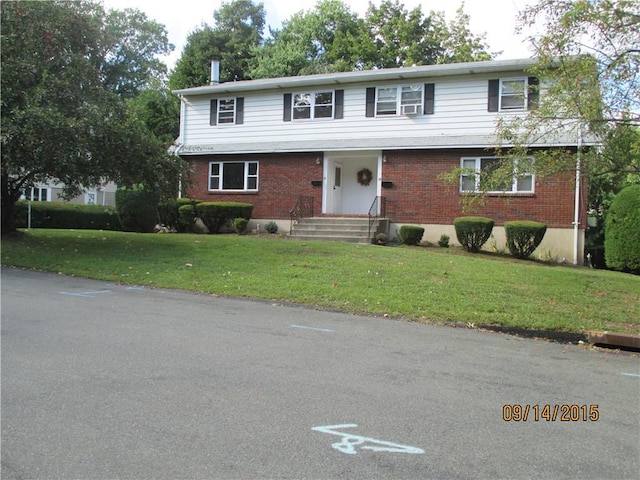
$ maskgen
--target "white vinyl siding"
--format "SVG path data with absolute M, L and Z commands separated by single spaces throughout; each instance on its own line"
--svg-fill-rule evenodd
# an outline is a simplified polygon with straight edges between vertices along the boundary
M 203 95 L 185 98 L 181 141 L 183 145 L 181 152 L 185 154 L 261 152 L 266 151 L 302 151 L 309 145 L 318 150 L 353 148 L 377 149 L 392 148 L 445 148 L 463 145 L 482 148 L 494 143 L 496 113 L 487 112 L 487 85 L 490 75 L 475 77 L 440 77 L 435 82 L 435 103 L 437 107 L 432 115 L 380 115 L 373 118 L 366 118 L 366 90 L 371 84 L 346 85 L 344 89 L 343 118 L 339 121 L 297 121 L 283 122 L 284 92 L 276 89 L 264 92 L 243 92 L 244 102 L 244 124 L 222 130 L 211 129 L 209 122 L 209 97 Z M 395 105 L 398 112 L 401 100 L 396 96 Z M 398 85 L 389 83 L 388 87 L 398 91 Z M 416 95 L 413 102 L 424 101 Z M 388 86 L 379 84 L 378 89 Z M 325 88 L 316 92 L 327 92 Z M 411 98 L 407 91 L 407 102 Z M 417 81 L 410 85 L 420 85 Z

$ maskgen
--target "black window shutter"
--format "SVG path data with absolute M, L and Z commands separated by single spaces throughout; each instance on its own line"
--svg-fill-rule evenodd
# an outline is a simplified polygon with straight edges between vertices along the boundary
M 499 79 L 491 79 L 488 83 L 488 112 L 497 112 L 499 109 Z
M 334 100 L 335 104 L 334 119 L 343 119 L 344 113 L 344 90 L 335 90 L 334 95 L 335 95 Z
M 376 91 L 375 87 L 371 87 L 366 89 L 366 117 L 375 117 L 375 95 Z
M 535 77 L 528 77 L 528 110 L 537 109 L 539 102 L 539 79 Z
M 292 99 L 292 94 L 288 93 L 289 94 L 284 94 L 284 104 L 283 117 L 283 121 L 287 122 L 291 121 Z
M 431 83 L 424 84 L 424 109 L 423 113 L 426 115 L 434 114 L 434 102 L 435 84 Z
M 217 99 L 212 99 L 210 102 L 210 125 L 214 126 L 215 125 L 217 124 Z
M 238 97 L 235 99 L 236 115 L 236 124 L 243 124 L 244 120 L 244 98 L 242 97 Z

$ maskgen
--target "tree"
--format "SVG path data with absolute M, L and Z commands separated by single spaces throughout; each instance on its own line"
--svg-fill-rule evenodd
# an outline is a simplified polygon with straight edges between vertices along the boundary
M 559 132 L 574 136 L 577 148 L 584 142 L 603 145 L 603 149 L 581 150 L 579 169 L 592 179 L 604 175 L 636 175 L 640 173 L 640 164 L 637 156 L 631 158 L 624 153 L 630 136 L 640 123 L 640 5 L 637 1 L 623 0 L 540 0 L 522 12 L 519 19 L 519 27 L 521 31 L 533 26 L 545 25 L 541 32 L 530 37 L 538 58 L 538 65 L 529 72 L 539 78 L 544 86 L 537 109 L 531 112 L 526 119 L 503 121 L 496 132 L 504 144 L 516 146 L 510 152 L 517 157 L 531 154 L 529 147 L 540 139 L 550 139 Z M 549 150 L 537 152 L 532 167 L 540 177 L 560 171 L 574 171 L 576 167 L 575 148 L 562 152 Z
M 372 39 L 376 46 L 377 56 L 373 66 L 383 68 L 475 61 L 491 59 L 491 54 L 486 51 L 488 47 L 485 43 L 485 35 L 474 35 L 469 29 L 470 17 L 464 13 L 464 4 L 457 10 L 455 19 L 447 23 L 443 12 L 432 11 L 425 17 L 420 5 L 409 11 L 397 0 L 384 0 L 378 8 L 371 2 L 365 19 Z
M 124 59 L 113 61 L 114 30 L 105 19 L 105 12 L 99 4 L 87 2 L 43 1 L 39 2 L 3 2 L 1 14 L 2 42 L 1 179 L 2 195 L 2 234 L 14 230 L 13 215 L 15 204 L 25 189 L 37 182 L 59 181 L 65 183 L 64 194 L 67 198 L 79 194 L 85 186 L 113 180 L 120 185 L 144 184 L 159 191 L 174 186 L 182 162 L 167 154 L 166 144 L 153 135 L 118 92 L 129 97 L 150 79 L 151 70 L 139 70 L 152 52 L 147 50 L 135 59 L 127 70 Z M 129 39 L 151 35 L 156 41 L 138 42 L 140 46 L 164 45 L 160 29 L 154 27 L 151 31 L 127 34 Z M 128 12 L 141 23 L 132 25 L 146 25 L 142 14 Z M 116 70 L 124 72 L 119 80 Z M 158 53 L 166 52 L 166 48 L 159 48 Z M 110 47 L 104 47 L 108 37 Z
M 606 215 L 605 231 L 606 235 L 605 246 L 605 254 L 607 266 L 611 269 L 640 274 L 640 184 L 625 187 L 614 199 Z
M 168 42 L 167 33 L 165 27 L 157 22 L 148 20 L 144 13 L 133 9 L 126 9 L 122 11 L 116 10 L 109 11 L 104 18 L 103 36 L 100 42 L 101 50 L 96 57 L 100 60 L 100 69 L 102 76 L 102 83 L 104 87 L 115 92 L 122 97 L 134 97 L 144 88 L 149 88 L 151 81 L 166 80 L 167 66 L 159 60 L 156 56 L 167 54 L 174 50 L 174 46 Z
M 297 13 L 284 23 L 282 30 L 271 31 L 272 37 L 262 48 L 256 49 L 255 65 L 251 72 L 252 78 L 264 78 L 380 68 L 386 68 L 491 59 L 484 43 L 484 36 L 475 36 L 468 28 L 469 17 L 459 9 L 455 20 L 447 24 L 443 13 L 430 12 L 426 17 L 419 6 L 409 11 L 397 0 L 385 0 L 377 7 L 371 3 L 364 19 L 359 18 L 341 0 L 323 0 L 316 4 L 313 10 Z
M 371 63 L 374 53 L 374 45 L 370 42 L 364 22 L 343 3 L 339 0 L 324 0 L 317 3 L 314 9 L 306 12 L 300 11 L 284 22 L 281 30 L 271 31 L 272 39 L 256 51 L 256 56 L 251 74 L 252 78 L 269 78 L 361 69 Z
M 169 84 L 172 89 L 190 88 L 209 84 L 210 78 L 210 66 L 212 59 L 218 57 L 221 61 L 220 81 L 235 81 L 249 78 L 250 63 L 255 48 L 262 44 L 263 39 L 262 34 L 265 23 L 265 11 L 262 3 L 255 4 L 250 0 L 234 0 L 230 3 L 223 3 L 220 9 L 215 11 L 213 15 L 215 26 L 204 24 L 189 35 L 184 49 L 175 69 L 170 76 Z

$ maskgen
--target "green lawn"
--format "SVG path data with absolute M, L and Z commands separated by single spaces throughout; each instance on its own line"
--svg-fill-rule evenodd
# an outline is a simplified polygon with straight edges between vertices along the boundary
M 486 254 L 471 255 L 460 250 L 420 247 L 387 247 L 326 242 L 288 240 L 275 236 L 201 235 L 181 234 L 139 234 L 107 231 L 34 229 L 15 237 L 2 239 L 2 264 L 130 284 L 191 290 L 213 294 L 274 300 L 353 312 L 404 318 L 427 323 L 459 323 L 580 333 L 597 329 L 640 334 L 640 277 L 616 272 L 542 264 Z

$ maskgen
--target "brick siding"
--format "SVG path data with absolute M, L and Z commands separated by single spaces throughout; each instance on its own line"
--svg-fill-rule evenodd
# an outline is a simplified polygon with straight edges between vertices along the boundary
M 472 205 L 471 210 L 465 211 L 458 185 L 446 184 L 438 179 L 440 175 L 460 166 L 460 157 L 465 156 L 488 156 L 485 150 L 416 150 L 412 151 L 385 151 L 386 162 L 382 165 L 382 180 L 393 182 L 392 188 L 382 188 L 382 195 L 386 197 L 387 217 L 397 223 L 436 224 L 450 225 L 456 217 L 467 215 L 480 215 L 492 218 L 499 226 L 510 220 L 533 220 L 546 223 L 549 228 L 571 228 L 574 216 L 574 174 L 564 174 L 542 179 L 536 179 L 535 193 L 512 195 L 485 195 Z M 322 186 L 312 186 L 312 180 L 323 180 L 322 162 L 317 163 L 317 159 L 322 157 L 322 153 L 297 153 L 292 154 L 249 154 L 240 156 L 188 157 L 193 172 L 192 185 L 186 194 L 202 201 L 234 201 L 252 203 L 254 207 L 253 218 L 288 219 L 290 210 L 300 196 L 314 196 L 314 214 L 321 215 Z M 209 162 L 214 161 L 259 161 L 259 192 L 227 194 L 207 191 Z M 583 193 L 581 204 L 581 223 L 584 227 L 587 194 Z

